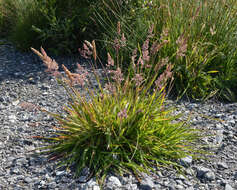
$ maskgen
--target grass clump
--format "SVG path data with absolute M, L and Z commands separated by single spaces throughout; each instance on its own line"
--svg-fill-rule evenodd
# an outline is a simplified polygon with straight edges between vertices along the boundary
M 142 52 L 134 51 L 131 61 L 133 65 L 133 69 L 129 75 L 125 76 L 120 67 L 121 57 L 111 57 L 109 52 L 105 72 L 107 79 L 104 86 L 98 75 L 94 72 L 96 78 L 99 85 L 99 90 L 90 86 L 90 81 L 87 77 L 87 72 L 78 64 L 79 73 L 72 73 L 63 65 L 66 76 L 62 76 L 58 71 L 58 65 L 55 61 L 48 57 L 43 48 L 39 51 L 32 49 L 43 61 L 47 67 L 47 71 L 57 77 L 59 83 L 63 85 L 69 94 L 72 100 L 69 104 L 69 106 L 65 106 L 66 117 L 59 114 L 49 113 L 59 122 L 60 126 L 52 137 L 42 137 L 53 144 L 45 148 L 52 158 L 61 158 L 61 165 L 76 165 L 76 174 L 80 174 L 83 168 L 89 167 L 90 171 L 103 182 L 108 172 L 116 172 L 120 174 L 127 172 L 137 175 L 141 172 L 149 172 L 157 167 L 174 167 L 178 168 L 177 159 L 190 155 L 196 158 L 201 151 L 199 141 L 201 137 L 200 131 L 193 129 L 185 122 L 179 122 L 175 120 L 181 116 L 172 114 L 172 109 L 165 108 L 165 89 L 172 77 L 172 67 L 168 59 L 164 59 L 154 68 L 150 67 L 156 59 L 150 48 L 150 38 L 149 36 L 142 47 Z M 94 62 L 98 61 L 94 40 L 91 45 L 88 41 L 84 45 L 84 49 L 79 50 L 86 56 L 93 56 Z M 86 90 L 87 94 L 83 94 L 73 85 L 78 84 Z M 148 76 L 154 69 L 156 74 L 146 78 L 145 72 Z

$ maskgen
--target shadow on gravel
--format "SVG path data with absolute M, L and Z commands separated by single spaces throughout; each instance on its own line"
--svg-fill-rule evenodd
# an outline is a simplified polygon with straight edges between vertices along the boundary
M 50 79 L 49 73 L 45 73 L 46 68 L 38 57 L 38 56 L 30 51 L 25 53 L 19 51 L 12 45 L 0 39 L 0 83 L 7 81 L 24 80 L 25 83 L 35 84 Z M 87 60 L 81 58 L 78 53 L 78 55 L 66 56 L 55 56 L 49 55 L 53 60 L 54 58 L 59 65 L 59 71 L 63 71 L 61 65 L 64 64 L 67 68 L 73 72 L 75 72 L 76 67 L 79 62 L 82 66 L 89 67 L 89 64 Z M 46 51 L 47 53 L 47 48 Z

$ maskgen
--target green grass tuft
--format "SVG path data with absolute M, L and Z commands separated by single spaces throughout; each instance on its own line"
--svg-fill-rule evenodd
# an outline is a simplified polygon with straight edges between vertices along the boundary
M 142 172 L 147 172 L 154 171 L 158 167 L 174 168 L 179 169 L 178 159 L 191 155 L 194 158 L 201 156 L 204 152 L 201 147 L 200 139 L 202 138 L 201 132 L 189 126 L 186 121 L 179 122 L 180 115 L 176 115 L 172 114 L 173 109 L 169 108 L 165 105 L 165 90 L 170 80 L 172 81 L 172 68 L 167 59 L 162 60 L 160 66 L 153 68 L 149 66 L 156 60 L 150 53 L 149 42 L 150 36 L 142 46 L 142 51 L 135 53 L 131 60 L 133 64 L 133 70 L 126 78 L 119 66 L 121 59 L 119 52 L 119 45 L 117 48 L 117 55 L 115 60 L 108 52 L 108 59 L 105 71 L 107 78 L 105 86 L 94 70 L 95 75 L 100 89 L 91 88 L 86 78 L 87 72 L 78 64 L 79 73 L 72 73 L 63 65 L 66 77 L 57 72 L 58 66 L 56 62 L 48 57 L 43 48 L 41 48 L 41 53 L 33 48 L 32 49 L 43 61 L 48 68 L 47 71 L 57 77 L 59 83 L 66 89 L 72 100 L 69 105 L 64 107 L 65 115 L 51 113 L 44 110 L 56 119 L 60 125 L 56 132 L 51 136 L 42 138 L 52 143 L 52 144 L 43 148 L 51 158 L 60 158 L 60 166 L 76 166 L 76 174 L 79 175 L 84 168 L 87 166 L 101 184 L 109 172 L 115 172 L 119 174 L 128 173 L 132 173 L 138 175 Z M 84 55 L 93 55 L 95 63 L 97 59 L 95 43 L 86 42 L 80 52 Z M 77 83 L 84 87 L 86 94 L 80 93 L 73 85 Z M 155 71 L 152 77 L 145 77 L 144 73 L 151 73 Z M 149 31 L 151 36 L 152 30 Z

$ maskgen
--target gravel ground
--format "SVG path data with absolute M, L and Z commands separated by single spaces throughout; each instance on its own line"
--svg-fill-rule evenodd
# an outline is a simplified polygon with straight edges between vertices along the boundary
M 30 53 L 24 54 L 18 52 L 10 45 L 0 45 L 0 155 L 0 189 L 18 190 L 23 189 L 60 189 L 95 190 L 100 189 L 94 178 L 86 183 L 80 183 L 80 180 L 86 179 L 86 171 L 78 178 L 73 178 L 73 172 L 69 170 L 64 170 L 60 168 L 56 168 L 56 162 L 49 162 L 45 156 L 34 154 L 33 150 L 38 147 L 42 146 L 43 142 L 32 138 L 32 136 L 46 135 L 55 130 L 50 127 L 56 125 L 55 121 L 50 117 L 38 111 L 34 105 L 38 105 L 43 107 L 50 111 L 56 112 L 60 112 L 64 103 L 69 100 L 63 88 L 57 85 L 55 79 L 49 76 L 44 72 L 45 68 L 39 59 L 34 55 Z M 182 159 L 181 163 L 186 165 L 185 170 L 186 176 L 178 174 L 173 171 L 168 171 L 162 170 L 155 174 L 149 176 L 145 174 L 139 183 L 133 175 L 126 175 L 122 177 L 111 175 L 107 177 L 104 189 L 151 190 L 167 190 L 183 189 L 190 190 L 213 190 L 228 190 L 237 189 L 237 103 L 227 104 L 211 101 L 204 104 L 187 102 L 182 101 L 174 105 L 177 107 L 177 113 L 180 112 L 187 116 L 191 114 L 191 120 L 193 125 L 210 131 L 214 136 L 203 139 L 210 145 L 210 150 L 215 154 L 208 160 L 202 160 L 196 161 L 189 157 Z M 72 69 L 80 59 L 76 58 L 64 58 L 56 59 L 59 64 L 62 63 Z M 207 118 L 209 117 L 218 119 L 216 120 Z M 84 64 L 89 71 L 88 65 Z M 174 104 L 171 100 L 170 103 Z

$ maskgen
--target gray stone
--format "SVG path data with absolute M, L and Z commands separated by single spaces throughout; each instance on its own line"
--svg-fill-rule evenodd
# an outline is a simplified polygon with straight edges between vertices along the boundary
M 233 190 L 233 187 L 232 189 L 231 185 L 227 184 L 225 186 L 225 190 Z
M 187 175 L 191 175 L 191 177 L 194 173 L 194 172 L 191 168 L 187 168 L 185 171 Z
M 40 85 L 41 89 L 44 90 L 49 90 L 50 88 L 50 86 L 46 84 L 44 84 Z
M 192 186 L 194 184 L 192 182 L 188 180 L 185 180 L 182 182 L 188 186 Z
M 148 176 L 146 177 L 143 179 L 142 178 L 141 185 L 148 186 L 151 188 L 154 188 L 155 185 L 152 179 Z
M 90 179 L 87 183 L 86 183 L 82 185 L 82 190 L 94 189 L 99 190 L 100 189 L 99 186 L 96 181 L 95 178 Z
M 219 145 L 222 143 L 224 137 L 223 136 L 223 130 L 218 130 L 215 138 L 215 142 L 218 146 Z
M 194 190 L 194 188 L 192 187 L 189 187 L 185 188 L 185 190 Z
M 237 171 L 235 171 L 234 178 L 237 179 Z
M 145 184 L 141 184 L 139 187 L 140 190 L 152 190 L 151 186 Z
M 13 162 L 15 159 L 15 157 L 11 156 L 9 157 L 8 158 L 8 162 Z
M 215 179 L 215 175 L 214 172 L 211 171 L 206 173 L 205 172 L 204 176 L 207 180 L 212 181 Z
M 40 185 L 44 186 L 46 183 L 46 181 L 42 180 L 40 181 Z
M 14 102 L 13 100 L 12 105 L 17 106 L 18 105 L 20 101 L 18 100 L 15 101 Z
M 30 183 L 32 182 L 32 178 L 28 177 L 27 176 L 24 180 L 25 182 Z
M 13 123 L 16 122 L 16 115 L 12 114 L 13 115 L 9 115 L 8 120 L 9 118 L 9 121 Z
M 90 171 L 88 167 L 84 167 L 86 168 L 83 168 L 81 172 L 81 176 L 88 176 L 90 173 Z
M 177 184 L 179 184 L 183 185 L 183 184 L 182 180 L 175 180 Z
M 215 179 L 215 176 L 214 171 L 213 173 L 210 169 L 200 166 L 202 167 L 198 167 L 197 170 L 197 177 L 201 179 L 211 180 L 209 181 L 211 181 Z
M 228 168 L 228 165 L 224 162 L 219 162 L 217 163 L 218 167 L 226 169 Z
M 181 174 L 177 176 L 177 179 L 185 180 L 187 178 L 183 175 Z M 177 180 L 176 179 L 176 181 L 177 181 Z
M 56 174 L 56 176 L 60 176 L 66 173 L 64 172 L 66 171 L 57 171 Z
M 25 178 L 25 176 L 23 175 L 18 175 L 17 178 L 17 180 L 24 180 Z M 33 182 L 35 179 L 32 179 Z
M 113 189 L 120 188 L 122 185 L 120 181 L 117 177 L 113 176 L 110 176 L 107 181 L 107 186 L 106 184 L 107 188 Z
M 124 187 L 128 189 L 126 190 L 134 190 L 138 189 L 138 188 L 137 184 L 128 184 Z
M 176 187 L 174 188 L 179 189 L 183 189 L 185 188 L 181 185 L 179 184 L 174 186 Z
M 80 176 L 79 179 L 79 181 L 83 182 L 87 180 L 88 177 L 86 176 Z
M 230 119 L 229 121 L 228 119 L 228 122 L 234 125 L 236 122 L 234 119 Z
M 192 156 L 188 156 L 180 159 L 182 165 L 186 167 L 190 166 L 192 163 Z
M 28 165 L 28 160 L 24 157 L 20 158 L 18 158 L 15 162 L 16 165 L 19 166 L 24 165 Z
M 92 190 L 100 190 L 100 187 L 98 185 L 94 185 L 92 188 Z

